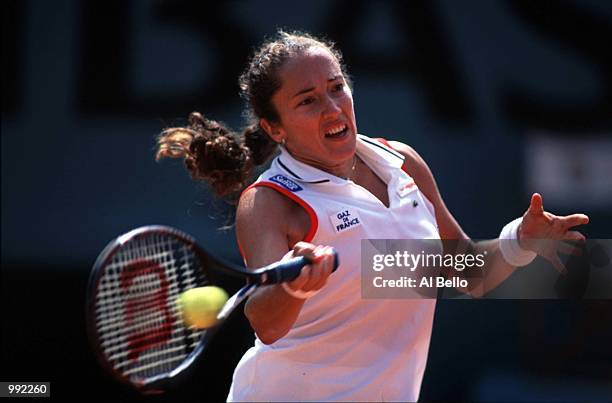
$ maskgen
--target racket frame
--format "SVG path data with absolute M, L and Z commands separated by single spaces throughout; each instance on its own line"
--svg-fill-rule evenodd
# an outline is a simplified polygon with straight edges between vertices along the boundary
M 177 229 L 168 226 L 158 225 L 149 225 L 134 229 L 110 241 L 96 259 L 88 281 L 86 303 L 86 324 L 89 341 L 100 364 L 119 381 L 124 384 L 134 387 L 142 393 L 149 394 L 156 394 L 163 393 L 169 384 L 189 367 L 201 355 L 209 341 L 216 333 L 223 323 L 241 302 L 254 292 L 259 285 L 272 284 L 290 280 L 298 276 L 303 266 L 312 262 L 307 258 L 302 256 L 293 258 L 287 261 L 277 262 L 262 268 L 250 271 L 242 267 L 218 258 L 207 252 L 200 246 L 193 237 Z M 123 248 L 126 243 L 154 233 L 162 235 L 168 235 L 178 239 L 189 247 L 200 262 L 201 275 L 206 277 L 212 286 L 216 284 L 216 274 L 221 273 L 232 276 L 246 278 L 247 284 L 230 298 L 235 298 L 235 303 L 224 310 L 223 315 L 219 314 L 217 323 L 209 329 L 203 330 L 197 345 L 191 353 L 175 368 L 169 372 L 147 378 L 143 378 L 143 382 L 138 382 L 114 369 L 101 348 L 96 327 L 96 312 L 95 312 L 97 289 L 106 268 L 117 252 Z M 334 272 L 339 265 L 338 256 L 335 252 Z
M 89 277 L 87 289 L 86 312 L 86 325 L 89 341 L 99 363 L 116 379 L 123 384 L 132 386 L 144 394 L 159 394 L 164 392 L 164 387 L 193 363 L 203 351 L 206 344 L 203 342 L 206 334 L 215 330 L 213 328 L 203 331 L 196 348 L 175 368 L 169 372 L 148 378 L 143 378 L 143 382 L 138 382 L 134 379 L 124 375 L 113 368 L 102 349 L 96 326 L 96 296 L 99 283 L 107 267 L 117 252 L 123 248 L 125 244 L 141 237 L 153 234 L 168 235 L 178 239 L 190 247 L 201 264 L 199 268 L 213 286 L 216 282 L 214 271 L 220 271 L 237 275 L 233 270 L 242 271 L 236 267 L 227 270 L 227 266 L 235 266 L 228 262 L 222 262 L 203 250 L 190 235 L 171 227 L 160 225 L 149 225 L 134 229 L 110 241 L 98 256 Z M 213 265 L 214 269 L 204 269 Z

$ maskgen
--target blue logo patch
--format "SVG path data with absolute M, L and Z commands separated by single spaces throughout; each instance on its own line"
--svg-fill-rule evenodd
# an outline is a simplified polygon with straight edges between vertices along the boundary
M 297 192 L 302 190 L 302 187 L 300 186 L 292 180 L 284 176 L 279 174 L 274 176 L 268 179 L 271 181 L 281 185 L 282 186 L 293 192 Z

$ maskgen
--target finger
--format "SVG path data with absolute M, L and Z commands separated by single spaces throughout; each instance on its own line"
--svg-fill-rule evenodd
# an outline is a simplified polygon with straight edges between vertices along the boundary
M 314 261 L 310 266 L 311 267 L 310 276 L 307 282 L 303 285 L 304 290 L 317 290 L 324 286 L 327 281 L 327 279 L 332 271 L 333 263 L 333 255 L 331 247 L 320 247 L 315 250 L 316 257 Z
M 566 255 L 581 256 L 582 256 L 583 251 L 581 247 L 563 242 L 559 242 L 558 246 L 557 247 L 557 251 Z
M 543 201 L 541 195 L 538 193 L 534 193 L 531 198 L 529 209 L 529 211 L 535 214 L 541 214 L 544 212 L 543 205 Z
M 310 277 L 311 268 L 310 265 L 306 265 L 301 269 L 300 274 L 298 277 L 291 281 L 287 283 L 289 287 L 295 290 L 298 290 L 303 288 L 307 283 Z
M 567 231 L 564 236 L 563 239 L 577 241 L 582 243 L 586 241 L 586 237 L 581 233 L 577 231 Z
M 323 276 L 322 272 L 321 263 L 315 263 L 310 266 L 311 268 L 308 279 L 306 283 L 302 288 L 306 291 L 317 289 L 316 285 L 317 286 L 320 282 Z
M 567 274 L 567 270 L 555 252 L 551 255 L 549 259 L 551 263 L 552 263 L 554 267 L 560 274 L 565 276 Z
M 333 270 L 334 256 L 332 247 L 326 246 L 322 246 L 315 251 L 316 256 L 315 261 L 313 265 L 313 274 L 311 274 L 312 282 L 314 284 L 313 287 L 318 288 L 322 287 L 326 282 L 328 277 Z
M 589 221 L 589 217 L 583 214 L 573 214 L 571 215 L 559 218 L 562 220 L 563 224 L 566 228 L 570 228 L 575 226 L 587 224 Z
M 314 263 L 318 263 L 319 262 L 323 259 L 325 255 L 324 253 L 325 247 L 320 245 L 317 245 L 314 250 L 313 252 L 313 256 L 312 260 Z
M 314 259 L 316 246 L 312 244 L 306 242 L 300 241 L 295 244 L 292 249 L 294 253 L 292 254 L 295 256 L 305 256 L 310 259 Z
M 281 259 L 281 261 L 285 261 L 290 259 L 294 257 L 294 252 L 293 250 L 289 250 Z
M 325 253 L 327 257 L 327 263 L 325 268 L 326 270 L 326 275 L 329 276 L 333 271 L 336 257 L 334 251 L 334 249 L 330 246 L 326 246 L 324 254 Z
M 316 247 L 316 246 L 310 243 L 302 241 L 299 241 L 294 245 L 292 249 L 297 252 L 305 252 L 303 251 L 313 252 Z
M 333 248 L 329 246 L 325 246 L 322 251 L 322 255 L 323 257 L 321 262 L 322 266 L 321 265 L 323 277 L 326 279 L 333 271 L 334 262 L 335 258 Z

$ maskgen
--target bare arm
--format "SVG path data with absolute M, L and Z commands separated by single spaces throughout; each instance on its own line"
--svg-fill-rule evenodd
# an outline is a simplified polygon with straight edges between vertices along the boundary
M 499 248 L 499 240 L 495 239 L 476 242 L 471 241 L 461 228 L 444 203 L 432 173 L 427 164 L 415 150 L 401 142 L 390 142 L 391 146 L 406 157 L 404 168 L 412 176 L 422 193 L 428 198 L 435 208 L 436 219 L 441 239 L 452 240 L 465 240 L 471 253 L 478 254 L 487 253 L 487 269 L 484 274 L 484 278 L 470 280 L 470 290 L 461 290 L 475 296 L 481 296 L 496 287 L 513 273 L 516 268 L 506 262 Z M 564 217 L 556 216 L 543 210 L 541 196 L 535 194 L 528 209 L 523 217 L 523 223 L 519 232 L 519 239 L 522 246 L 539 254 L 551 261 L 556 268 L 561 271 L 559 259 L 555 251 L 545 250 L 534 242 L 530 242 L 527 238 L 544 239 L 575 240 L 583 240 L 584 236 L 576 231 L 568 231 L 571 227 L 588 223 L 588 217 L 582 214 L 576 214 Z M 448 275 L 462 276 L 466 273 L 451 270 Z
M 257 187 L 249 190 L 241 197 L 237 212 L 236 223 L 237 238 L 242 248 L 248 267 L 260 267 L 278 261 L 286 255 L 305 255 L 319 260 L 315 263 L 305 267 L 299 277 L 288 284 L 292 289 L 305 291 L 318 290 L 324 285 L 331 271 L 333 259 L 328 251 L 310 244 L 300 243 L 292 245 L 296 232 L 301 232 L 300 223 L 294 218 L 300 214 L 300 207 L 274 190 L 261 187 Z M 250 297 L 245 306 L 245 314 L 262 343 L 270 344 L 286 335 L 296 321 L 304 301 L 289 295 L 279 284 L 260 288 Z M 291 248 L 293 253 L 288 254 Z

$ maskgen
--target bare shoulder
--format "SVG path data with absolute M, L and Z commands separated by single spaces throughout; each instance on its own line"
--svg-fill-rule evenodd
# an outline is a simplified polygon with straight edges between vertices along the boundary
M 292 245 L 292 240 L 298 238 L 307 232 L 309 223 L 306 215 L 302 208 L 290 199 L 273 189 L 263 186 L 257 186 L 247 190 L 242 194 L 238 205 L 236 217 L 236 236 L 249 266 L 261 266 L 280 259 L 289 249 Z
M 282 229 L 291 211 L 291 204 L 290 200 L 274 190 L 266 187 L 251 187 L 242 194 L 237 208 L 236 223 L 238 229 L 249 231 L 255 231 L 265 225 L 266 228 Z

